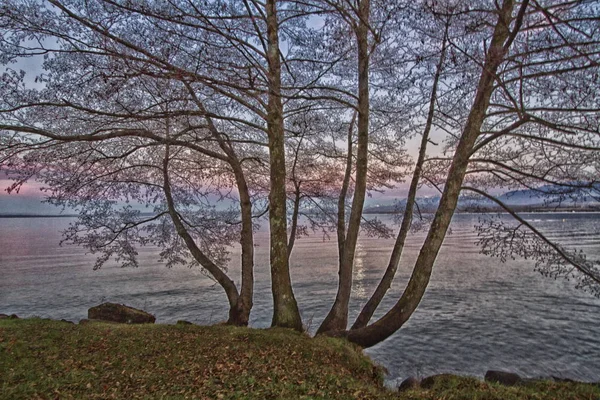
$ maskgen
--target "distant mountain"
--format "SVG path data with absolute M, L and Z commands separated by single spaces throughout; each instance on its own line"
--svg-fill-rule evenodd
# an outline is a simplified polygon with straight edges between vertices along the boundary
M 566 206 L 600 204 L 600 185 L 596 185 L 593 190 L 597 195 L 596 197 L 592 196 L 589 189 L 585 190 L 581 189 L 573 192 L 562 187 L 551 185 L 547 185 L 541 187 L 536 190 L 529 189 L 510 191 L 500 196 L 499 200 L 507 204 L 514 205 L 546 205 L 551 206 L 562 205 Z
M 0 213 L 0 218 L 66 218 L 78 217 L 74 214 L 39 214 L 15 213 L 11 213 L 3 214 L 5 213 Z
M 498 200 L 509 206 L 516 211 L 544 211 L 553 210 L 592 211 L 600 211 L 600 183 L 594 190 L 594 194 L 598 193 L 598 196 L 592 196 L 589 190 L 580 190 L 573 192 L 568 192 L 562 187 L 551 185 L 542 186 L 536 190 L 528 189 L 510 191 L 497 196 Z M 457 212 L 471 212 L 495 210 L 500 209 L 498 205 L 490 200 L 477 196 L 464 194 L 460 197 Z M 370 206 L 365 209 L 363 213 L 397 213 L 402 212 L 406 204 L 405 198 L 393 205 L 387 204 Z M 440 195 L 431 197 L 418 197 L 417 202 L 421 212 L 434 212 L 439 205 Z

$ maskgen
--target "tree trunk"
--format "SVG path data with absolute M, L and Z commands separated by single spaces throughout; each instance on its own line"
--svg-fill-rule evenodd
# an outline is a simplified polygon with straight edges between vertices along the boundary
M 289 237 L 287 251 L 288 249 L 288 260 L 291 255 L 294 246 L 297 233 L 298 221 L 299 215 L 299 211 L 301 196 L 300 188 L 301 182 L 297 182 L 295 185 L 294 200 L 292 216 L 291 222 L 292 224 Z
M 337 261 L 341 264 L 343 256 L 345 242 L 346 230 L 345 215 L 346 199 L 352 172 L 353 156 L 353 131 L 357 113 L 354 111 L 349 127 L 347 141 L 347 154 L 345 172 L 338 200 L 337 221 L 337 229 L 338 251 L 339 255 Z
M 443 39 L 442 48 L 434 79 L 429 106 L 427 119 L 420 146 L 418 157 L 413 174 L 407 198 L 406 205 L 400 229 L 387 267 L 385 273 L 375 291 L 361 311 L 351 329 L 358 329 L 366 326 L 370 320 L 389 289 L 395 276 L 403 250 L 406 239 L 411 226 L 414 206 L 419 182 L 423 165 L 425 159 L 428 140 L 433 120 L 437 95 L 437 88 L 444 62 L 446 50 L 446 42 L 449 25 L 447 22 Z
M 223 288 L 227 296 L 230 308 L 228 324 L 237 324 L 241 320 L 237 307 L 239 298 L 239 294 L 234 282 L 213 262 L 200 250 L 192 237 L 187 230 L 175 208 L 168 172 L 169 155 L 167 146 L 166 153 L 163 162 L 163 188 L 167 204 L 169 214 L 173 222 L 179 236 L 183 239 L 195 260 L 206 269 Z
M 266 5 L 268 45 L 267 53 L 269 68 L 269 91 L 267 121 L 269 142 L 270 168 L 269 216 L 270 230 L 270 259 L 274 310 L 272 322 L 272 326 L 292 328 L 301 331 L 302 323 L 296 300 L 293 293 L 289 268 L 287 244 L 286 183 L 283 108 L 281 97 L 281 65 L 279 49 L 278 26 L 276 0 L 267 0 Z
M 240 236 L 241 252 L 241 269 L 242 281 L 240 291 L 240 295 L 236 307 L 239 319 L 235 325 L 248 325 L 250 313 L 253 305 L 253 289 L 254 279 L 253 275 L 254 259 L 254 248 L 252 218 L 252 206 L 248 187 L 243 172 L 242 168 L 237 159 L 230 164 L 232 165 L 240 198 L 240 204 L 242 227 Z
M 406 288 L 398 302 L 380 319 L 371 325 L 344 333 L 349 340 L 363 347 L 369 347 L 381 342 L 398 330 L 410 317 L 418 305 L 428 285 L 434 263 L 445 236 L 458 201 L 461 186 L 466 172 L 471 151 L 480 132 L 494 87 L 494 80 L 497 69 L 503 60 L 511 41 L 509 28 L 514 4 L 514 0 L 504 0 L 502 7 L 498 13 L 498 20 L 495 27 L 492 39 L 478 84 L 476 95 L 468 118 L 454 155 L 439 206 L 425 241 L 418 256 L 412 275 Z M 518 23 L 515 32 L 519 29 Z
M 254 280 L 253 276 L 254 260 L 254 250 L 252 216 L 252 207 L 249 190 L 241 163 L 234 150 L 227 138 L 219 132 L 213 120 L 209 115 L 204 105 L 196 95 L 193 89 L 189 84 L 184 82 L 185 85 L 197 106 L 205 115 L 209 130 L 227 157 L 227 161 L 231 167 L 235 178 L 240 198 L 240 207 L 242 226 L 240 235 L 241 253 L 241 273 L 242 279 L 241 288 L 241 292 L 234 307 L 232 307 L 233 313 L 230 310 L 230 319 L 232 324 L 243 326 L 248 326 L 250 313 L 253 305 L 253 288 Z
M 352 286 L 353 276 L 353 265 L 366 191 L 368 151 L 369 121 L 369 52 L 368 37 L 369 29 L 368 24 L 370 12 L 370 0 L 361 0 L 358 9 L 358 20 L 356 30 L 358 49 L 358 97 L 357 152 L 355 188 L 348 226 L 339 267 L 339 275 L 338 290 L 335 301 L 330 311 L 317 331 L 318 334 L 326 332 L 346 329 L 348 322 L 348 308 Z

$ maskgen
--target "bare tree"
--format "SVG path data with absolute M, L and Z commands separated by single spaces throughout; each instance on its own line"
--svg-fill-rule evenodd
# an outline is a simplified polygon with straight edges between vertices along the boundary
M 75 81 L 85 76 L 89 85 L 95 87 L 93 95 L 87 94 L 84 104 L 77 101 L 78 92 L 69 93 L 58 83 L 51 82 L 36 98 L 29 97 L 27 102 L 6 111 L 17 125 L 10 127 L 16 133 L 3 138 L 3 149 L 8 167 L 17 170 L 15 189 L 33 175 L 50 187 L 50 200 L 56 204 L 80 209 L 82 214 L 78 222 L 67 231 L 67 240 L 84 245 L 101 254 L 95 267 L 100 266 L 112 256 L 117 256 L 126 265 L 137 265 L 135 246 L 153 243 L 163 248 L 162 258 L 170 265 L 186 262 L 183 252 L 186 247 L 192 253 L 194 261 L 206 269 L 214 279 L 223 286 L 230 303 L 229 323 L 247 325 L 252 302 L 253 278 L 252 214 L 250 193 L 241 164 L 231 145 L 220 139 L 222 135 L 204 110 L 198 115 L 190 101 L 174 100 L 187 92 L 185 87 L 162 82 L 156 87 L 145 79 L 110 76 L 104 71 L 99 80 L 79 71 L 69 77 Z M 242 271 L 241 296 L 232 280 L 224 273 L 227 262 L 226 249 L 233 241 L 242 241 Z M 229 198 L 241 205 L 241 222 L 233 210 L 223 213 L 216 212 L 210 204 L 212 196 Z M 175 154 L 170 169 L 178 177 L 174 188 L 166 164 L 162 168 L 159 160 L 164 145 L 172 147 Z M 120 203 L 131 201 L 143 204 L 153 215 L 148 217 L 128 206 L 119 212 Z M 170 215 L 176 229 L 170 231 L 164 221 Z M 57 66 L 68 66 L 72 60 L 53 60 Z M 230 195 L 232 185 L 237 186 L 239 199 Z M 159 179 L 157 172 L 164 169 L 164 179 Z M 105 79 L 118 81 L 119 87 L 114 87 L 115 82 L 105 83 Z M 60 119 L 48 122 L 48 114 Z M 55 92 L 60 88 L 62 98 L 56 98 Z M 185 243 L 179 243 L 175 231 Z M 174 206 L 174 198 L 178 201 L 179 207 Z
M 565 113 L 597 115 L 598 102 L 584 90 L 577 98 L 578 105 L 571 104 L 563 109 L 564 99 L 552 99 L 552 107 L 540 107 L 546 100 L 542 81 L 551 76 L 563 81 L 570 72 L 580 80 L 583 72 L 597 68 L 597 52 L 590 47 L 591 31 L 583 28 L 592 9 L 580 4 L 555 4 L 541 5 L 537 3 L 504 1 L 497 11 L 498 16 L 489 43 L 485 41 L 485 59 L 481 62 L 476 61 L 477 47 L 463 39 L 464 48 L 458 40 L 450 37 L 451 49 L 460 51 L 465 60 L 474 60 L 480 76 L 468 115 L 461 117 L 459 104 L 465 102 L 465 97 L 456 96 L 457 103 L 442 104 L 438 126 L 449 133 L 462 126 L 460 135 L 451 135 L 448 148 L 454 154 L 451 158 L 442 160 L 430 159 L 431 163 L 442 166 L 429 169 L 438 173 L 427 177 L 432 184 L 443 187 L 440 203 L 416 262 L 412 275 L 399 301 L 381 318 L 372 324 L 351 330 L 345 334 L 350 340 L 363 346 L 370 346 L 383 340 L 402 326 L 417 306 L 428 284 L 436 257 L 457 204 L 465 179 L 479 185 L 493 177 L 491 186 L 522 185 L 529 178 L 561 186 L 594 187 L 595 181 L 589 174 L 594 168 L 594 139 L 574 151 L 573 146 L 556 139 L 565 134 L 565 130 L 585 141 L 591 139 L 588 118 L 574 118 L 577 122 L 562 126 L 546 122 L 539 117 L 528 117 L 529 110 L 561 114 Z M 546 239 L 530 225 L 525 225 L 555 255 L 582 274 L 584 283 L 597 282 L 597 270 L 587 263 L 579 261 Z M 519 139 L 518 145 L 496 147 L 490 152 L 509 163 L 478 159 L 484 148 L 516 134 Z M 556 154 L 562 155 L 553 164 L 547 155 L 538 156 L 536 141 L 549 142 L 561 148 Z M 567 154 L 582 168 L 577 171 L 568 168 L 563 152 Z M 542 262 L 548 262 L 549 252 L 540 250 L 524 254 L 542 256 Z M 479 188 L 466 188 L 488 197 L 492 197 Z M 571 54 L 567 56 L 562 50 L 567 41 Z M 548 268 L 555 268 L 556 261 L 547 263 Z M 556 171 L 560 178 L 548 180 Z M 467 24 L 464 29 L 481 29 Z M 524 129 L 534 134 L 516 133 Z M 482 245 L 488 245 L 491 241 L 483 240 Z M 541 73 L 537 68 L 549 69 Z M 560 67 L 565 61 L 569 67 Z
M 600 56 L 596 6 L 590 3 L 527 0 L 422 2 L 360 0 L 352 1 L 216 1 L 197 6 L 184 2 L 145 5 L 107 0 L 90 2 L 50 0 L 48 8 L 20 0 L 10 0 L 0 10 L 2 64 L 29 56 L 47 57 L 36 90 L 24 86 L 24 75 L 8 69 L 2 76 L 0 110 L 0 166 L 9 169 L 15 180 L 12 191 L 29 179 L 41 179 L 49 186 L 51 202 L 81 207 L 80 223 L 67 232 L 67 239 L 100 252 L 99 265 L 112 256 L 135 266 L 137 244 L 158 243 L 168 264 L 191 260 L 202 265 L 227 293 L 231 323 L 246 325 L 253 302 L 253 226 L 268 204 L 274 326 L 302 329 L 288 266 L 296 238 L 309 228 L 338 237 L 339 277 L 335 301 L 318 332 L 345 337 L 364 347 L 375 345 L 393 334 L 410 318 L 426 291 L 435 261 L 463 192 L 473 193 L 515 217 L 514 226 L 487 219 L 478 229 L 484 254 L 536 257 L 538 269 L 547 275 L 575 277 L 579 286 L 598 294 L 599 266 L 574 249 L 567 249 L 547 237 L 492 194 L 491 189 L 526 189 L 538 192 L 550 206 L 582 197 L 600 197 L 600 163 L 598 75 Z M 409 193 L 394 247 L 382 280 L 349 331 L 348 318 L 356 247 L 360 231 L 388 235 L 390 229 L 362 214 L 368 192 L 392 186 L 403 178 L 406 164 L 404 140 L 411 135 L 420 135 L 420 150 L 413 164 Z M 414 217 L 419 187 L 426 184 L 440 191 L 441 198 L 408 282 L 398 301 L 379 320 L 370 321 L 392 284 Z M 225 272 L 228 246 L 238 239 L 242 246 L 240 291 Z M 235 209 L 217 212 L 210 201 L 211 196 L 235 200 Z M 117 207 L 125 199 L 153 208 L 150 217 L 130 207 Z M 431 152 L 431 143 L 444 145 L 442 151 Z

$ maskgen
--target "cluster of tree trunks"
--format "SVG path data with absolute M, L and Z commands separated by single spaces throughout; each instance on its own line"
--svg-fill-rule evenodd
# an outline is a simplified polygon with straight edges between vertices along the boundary
M 23 0 L 10 0 L 0 7 L 0 26 L 4 33 L 0 59 L 3 64 L 45 55 L 44 73 L 32 84 L 26 75 L 7 69 L 2 78 L 0 109 L 0 165 L 15 182 L 8 191 L 16 191 L 31 178 L 46 183 L 50 202 L 80 210 L 80 218 L 66 233 L 66 240 L 99 253 L 97 268 L 113 256 L 127 265 L 137 265 L 137 246 L 153 243 L 162 249 L 161 258 L 169 265 L 184 263 L 201 266 L 224 289 L 230 309 L 228 323 L 243 326 L 249 323 L 254 294 L 254 229 L 259 220 L 268 213 L 273 326 L 304 329 L 290 274 L 295 239 L 309 230 L 337 233 L 339 274 L 336 296 L 317 333 L 343 337 L 364 347 L 374 346 L 399 330 L 417 308 L 427 288 L 439 252 L 463 190 L 491 200 L 515 217 L 517 227 L 490 223 L 481 242 L 485 253 L 504 252 L 540 258 L 539 269 L 547 275 L 575 277 L 581 287 L 599 295 L 600 274 L 597 264 L 546 237 L 491 194 L 489 188 L 534 188 L 553 202 L 583 194 L 600 198 L 598 122 L 600 118 L 600 98 L 588 87 L 599 81 L 600 41 L 592 4 L 507 0 L 474 4 L 369 0 L 337 1 L 216 1 L 197 6 L 176 2 L 163 7 L 108 0 L 82 1 L 48 0 L 49 5 L 37 7 Z M 349 322 L 354 263 L 361 232 L 390 237 L 390 229 L 362 214 L 368 191 L 392 186 L 408 175 L 411 179 L 400 225 L 383 277 L 351 326 Z M 395 278 L 409 233 L 419 215 L 417 192 L 423 184 L 440 191 L 441 198 L 405 288 L 394 305 L 375 321 L 371 321 Z M 237 241 L 241 247 L 239 285 L 227 270 L 227 249 Z M 409 137 L 420 135 L 420 147 L 412 163 L 401 148 Z M 216 196 L 237 205 L 230 213 L 215 210 L 210 200 Z M 139 203 L 154 210 L 150 217 L 130 207 L 118 208 L 123 199 Z M 444 152 L 427 146 L 444 135 Z

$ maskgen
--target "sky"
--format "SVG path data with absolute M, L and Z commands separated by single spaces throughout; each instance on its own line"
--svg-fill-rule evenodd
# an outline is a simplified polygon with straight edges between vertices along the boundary
M 23 186 L 22 190 L 18 193 L 7 194 L 6 188 L 12 183 L 4 174 L 0 173 L 0 215 L 5 214 L 49 214 L 51 215 L 65 213 L 59 208 L 43 202 L 44 197 L 44 193 L 40 190 L 42 185 L 36 182 L 29 182 Z M 43 59 L 40 55 L 35 57 L 23 58 L 18 61 L 3 68 L 2 73 L 5 68 L 25 71 L 25 84 L 32 88 L 39 87 L 39 83 L 35 83 L 35 77 L 43 71 L 42 66 Z M 405 182 L 398 185 L 397 188 L 389 190 L 383 193 L 374 192 L 371 196 L 366 198 L 366 206 L 372 206 L 377 204 L 386 205 L 391 205 L 397 200 L 405 198 L 408 191 L 408 183 Z M 408 153 L 415 158 L 419 147 L 420 137 L 416 137 L 408 141 L 407 145 Z M 419 193 L 423 196 L 431 196 L 437 194 L 433 189 L 426 188 Z M 439 153 L 439 149 L 432 149 L 433 145 L 428 146 L 434 153 Z M 438 142 L 434 133 L 431 140 Z
M 53 215 L 63 213 L 62 209 L 43 202 L 44 194 L 41 190 L 42 184 L 32 181 L 25 184 L 19 193 L 8 194 L 5 189 L 10 186 L 11 181 L 7 179 L 5 175 L 0 172 L 0 215 L 5 214 L 36 214 Z M 373 192 L 371 196 L 366 199 L 366 206 L 372 206 L 377 204 L 386 205 L 390 205 L 401 199 L 405 198 L 408 191 L 408 183 L 406 182 L 397 185 L 395 189 L 388 190 L 383 193 Z M 29 60 L 25 60 L 16 64 L 12 64 L 10 67 L 17 70 L 22 69 L 26 72 L 26 84 L 34 86 L 35 75 L 40 72 L 39 63 Z M 415 158 L 419 147 L 420 137 L 416 137 L 407 142 L 408 153 Z M 425 188 L 418 194 L 422 196 L 430 196 L 438 194 L 434 189 Z M 430 145 L 434 153 L 439 153 L 440 150 L 434 148 Z M 434 135 L 431 139 L 437 143 L 439 142 Z
M 11 184 L 11 181 L 6 179 L 0 179 L 0 187 L 2 191 L 0 194 L 0 215 L 30 214 L 37 215 L 47 215 L 70 214 L 69 210 L 64 211 L 60 208 L 43 202 L 44 198 L 44 193 L 40 190 L 42 186 L 39 182 L 29 182 L 17 193 L 8 194 L 5 189 Z M 372 197 L 366 197 L 365 206 L 384 205 L 390 205 L 401 199 L 405 198 L 408 191 L 408 183 L 401 183 L 396 189 L 389 190 L 384 193 L 372 193 Z M 428 189 L 420 192 L 421 196 L 430 196 L 436 193 Z
M 51 205 L 42 202 L 43 198 L 43 194 L 40 190 L 40 184 L 36 182 L 30 182 L 21 189 L 19 193 L 13 193 L 9 195 L 5 190 L 12 182 L 7 179 L 0 179 L 0 187 L 2 191 L 0 194 L 0 214 L 60 214 L 60 209 Z

